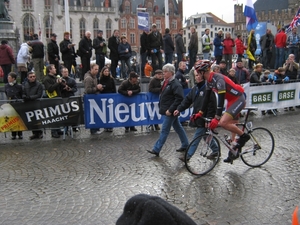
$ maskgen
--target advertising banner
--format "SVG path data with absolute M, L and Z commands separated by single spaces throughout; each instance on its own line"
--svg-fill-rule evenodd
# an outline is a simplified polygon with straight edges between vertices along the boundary
M 138 29 L 140 30 L 149 31 L 149 13 L 145 12 L 138 12 Z

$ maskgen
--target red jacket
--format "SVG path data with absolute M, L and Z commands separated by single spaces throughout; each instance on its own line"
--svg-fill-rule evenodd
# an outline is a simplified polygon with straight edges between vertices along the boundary
M 244 46 L 243 41 L 238 38 L 237 37 L 235 41 L 236 49 L 236 54 L 237 54 L 241 55 L 244 54 L 244 50 L 245 50 L 248 48 Z
M 15 60 L 14 58 L 12 49 L 6 44 L 2 44 L 1 46 L 0 44 L 0 65 L 4 65 L 15 64 Z
M 285 32 L 282 31 L 276 35 L 274 40 L 275 46 L 279 48 L 283 48 L 286 47 L 287 35 L 286 36 Z
M 223 54 L 233 54 L 233 48 L 235 45 L 234 40 L 231 38 L 225 38 L 223 41 Z

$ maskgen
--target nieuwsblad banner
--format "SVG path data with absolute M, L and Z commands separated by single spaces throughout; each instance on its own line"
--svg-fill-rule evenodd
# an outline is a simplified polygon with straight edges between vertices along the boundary
M 70 126 L 79 124 L 83 123 L 83 110 L 82 101 L 81 97 L 73 97 L 66 99 L 59 98 L 47 99 L 41 99 L 36 101 L 20 102 L 13 102 L 5 103 L 1 104 L 0 109 L 0 132 L 17 131 L 32 130 L 44 128 L 58 128 L 64 126 Z

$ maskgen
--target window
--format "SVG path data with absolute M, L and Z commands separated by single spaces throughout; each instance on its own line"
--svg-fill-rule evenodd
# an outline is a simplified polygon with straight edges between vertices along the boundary
M 169 4 L 169 15 L 173 15 L 174 14 L 173 5 L 174 4 Z
M 147 12 L 151 15 L 153 11 L 153 9 L 152 11 L 153 6 L 151 2 L 148 2 L 147 7 Z
M 126 14 L 130 14 L 130 2 L 128 1 L 125 2 L 125 6 L 124 10 Z
M 157 29 L 159 29 L 157 30 L 161 29 L 161 21 L 160 20 L 156 20 Z
M 127 20 L 125 19 L 121 19 L 121 28 L 123 29 L 127 28 L 126 27 Z
M 52 18 L 49 16 L 48 16 L 45 21 L 45 34 L 46 38 L 50 38 L 50 36 L 52 32 Z
M 96 38 L 98 33 L 99 27 L 99 21 L 96 17 L 93 21 L 93 31 L 94 35 L 93 33 L 94 38 Z
M 135 20 L 132 18 L 130 18 L 129 28 L 131 29 L 135 29 Z
M 86 28 L 85 21 L 82 17 L 79 22 L 79 27 L 80 25 L 79 29 L 80 33 L 80 39 L 81 39 L 85 36 Z
M 45 9 L 51 9 L 51 0 L 45 0 Z
M 30 15 L 32 14 L 26 14 L 24 18 L 22 23 L 23 25 L 23 29 L 24 39 L 25 41 L 32 40 L 32 36 L 34 32 L 35 28 L 34 27 L 34 20 L 32 16 Z
M 72 38 L 72 21 L 70 17 L 69 21 L 70 19 L 70 38 Z
M 172 20 L 172 23 L 171 28 L 173 29 L 177 29 L 177 20 Z
M 136 42 L 135 38 L 135 34 L 133 33 L 131 33 L 130 36 L 130 42 L 131 44 L 135 44 Z
M 31 9 L 32 7 L 32 0 L 23 0 L 23 8 L 27 9 Z
M 201 19 L 201 23 L 207 23 L 206 16 L 202 16 Z
M 206 24 L 202 24 L 202 28 L 206 29 L 204 28 L 206 28 Z
M 106 22 L 106 37 L 107 39 L 112 36 L 111 24 L 112 24 L 111 20 L 109 19 L 107 19 Z
M 88 0 L 83 0 L 83 6 L 86 7 L 88 6 L 87 1 Z

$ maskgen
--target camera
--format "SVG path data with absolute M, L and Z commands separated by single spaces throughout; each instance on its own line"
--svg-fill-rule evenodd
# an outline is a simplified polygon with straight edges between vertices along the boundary
M 61 81 L 62 83 L 66 83 L 66 80 L 62 78 Z

